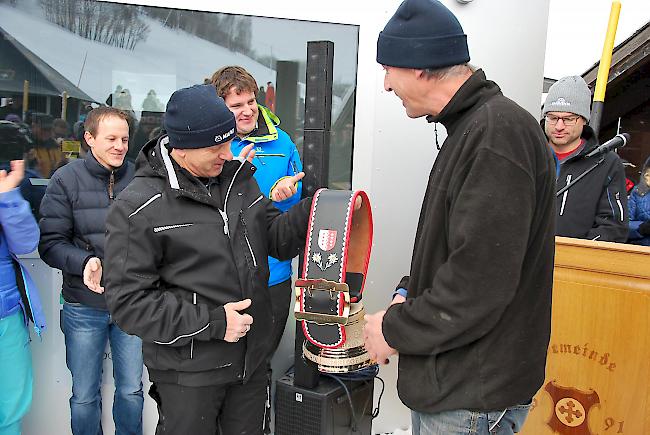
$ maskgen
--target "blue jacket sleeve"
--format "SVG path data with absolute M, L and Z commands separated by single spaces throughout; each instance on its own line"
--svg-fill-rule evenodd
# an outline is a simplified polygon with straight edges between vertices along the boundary
M 637 203 L 638 197 L 635 193 L 635 191 L 633 191 L 628 200 L 629 222 L 629 229 L 628 240 L 635 240 L 645 238 L 638 231 L 640 224 L 644 222 L 637 217 L 637 210 L 638 208 Z
M 298 151 L 295 145 L 290 141 L 291 149 L 290 156 L 286 171 L 285 176 L 292 176 L 302 171 L 303 168 Z M 274 202 L 275 206 L 282 211 L 286 211 L 301 200 L 302 186 L 302 181 L 297 182 L 297 193 L 283 201 Z
M 36 249 L 39 239 L 39 229 L 35 219 L 31 212 L 29 204 L 22 196 L 18 188 L 9 191 L 0 193 L 0 223 L 2 226 L 2 231 L 7 241 L 8 247 L 11 253 L 17 255 L 30 253 Z
M 74 229 L 74 222 L 72 205 L 61 179 L 55 175 L 50 181 L 40 207 L 41 218 L 39 223 L 41 232 L 41 239 L 39 245 L 39 253 L 44 262 L 54 268 L 59 269 L 68 274 L 82 276 L 86 260 L 93 256 L 93 252 L 80 248 L 73 243 Z

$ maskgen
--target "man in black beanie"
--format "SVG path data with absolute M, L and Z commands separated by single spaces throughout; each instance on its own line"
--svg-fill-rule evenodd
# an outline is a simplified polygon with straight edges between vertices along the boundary
M 255 169 L 246 158 L 252 146 L 245 148 L 240 157 L 234 160 L 230 148 L 236 133 L 235 118 L 211 85 L 198 85 L 176 91 L 169 100 L 164 118 L 167 134 L 145 145 L 138 157 L 135 179 L 115 201 L 107 220 L 105 279 L 106 302 L 116 323 L 127 332 L 142 337 L 144 358 L 152 384 L 149 394 L 157 402 L 159 415 L 156 434 L 262 434 L 267 396 L 266 369 L 273 323 L 268 288 L 268 255 L 283 259 L 294 258 L 304 245 L 311 200 L 304 200 L 282 214 L 260 190 L 253 177 Z
M 555 164 L 535 117 L 502 95 L 498 86 L 468 64 L 469 54 L 466 35 L 456 17 L 437 0 L 404 0 L 378 37 L 377 60 L 385 69 L 384 89 L 394 92 L 402 101 L 408 116 L 443 124 L 449 133 L 439 152 L 431 171 L 416 234 L 410 273 L 399 282 L 389 309 L 366 317 L 364 332 L 368 351 L 382 364 L 393 354 L 399 354 L 398 389 L 401 400 L 412 410 L 413 434 L 501 434 L 513 434 L 522 429 L 532 398 L 543 382 L 550 331 L 551 297 L 554 247 Z

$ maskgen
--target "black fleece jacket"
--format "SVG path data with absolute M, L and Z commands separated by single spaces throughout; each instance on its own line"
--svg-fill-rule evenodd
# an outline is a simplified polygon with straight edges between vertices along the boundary
M 428 120 L 442 123 L 449 133 L 431 171 L 418 225 L 409 277 L 403 278 L 399 285 L 409 290 L 406 302 L 391 306 L 386 312 L 382 327 L 387 343 L 399 352 L 398 392 L 403 402 L 413 410 L 432 413 L 456 409 L 493 411 L 529 401 L 543 383 L 550 326 L 554 240 L 555 165 L 550 151 L 535 119 L 526 111 L 502 95 L 498 86 L 478 70 L 463 85 L 439 115 Z
M 304 246 L 311 200 L 303 200 L 286 213 L 282 213 L 261 193 L 253 175 L 255 168 L 249 162 L 227 161 L 220 176 L 206 185 L 178 165 L 168 153 L 164 137 L 145 145 L 138 158 L 135 178 L 117 199 L 108 215 L 105 269 L 105 294 L 109 310 L 121 329 L 142 338 L 144 358 L 151 380 L 190 386 L 218 385 L 246 379 L 264 362 L 269 350 L 273 322 L 268 285 L 268 255 L 283 259 L 293 258 Z M 253 304 L 245 311 L 253 317 L 253 323 L 245 338 L 233 343 L 224 341 L 226 322 L 224 304 L 250 298 Z

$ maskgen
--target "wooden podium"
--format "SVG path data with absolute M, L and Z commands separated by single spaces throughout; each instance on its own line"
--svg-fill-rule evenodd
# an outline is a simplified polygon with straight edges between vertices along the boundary
M 556 245 L 551 336 L 544 384 L 534 398 L 533 406 L 522 433 L 528 435 L 597 435 L 620 434 L 639 435 L 650 434 L 650 248 L 639 246 L 556 237 Z

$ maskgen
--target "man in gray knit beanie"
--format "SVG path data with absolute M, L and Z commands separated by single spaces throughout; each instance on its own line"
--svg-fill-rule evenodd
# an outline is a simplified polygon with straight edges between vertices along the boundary
M 590 118 L 590 107 L 591 93 L 586 83 L 582 77 L 578 76 L 569 76 L 562 78 L 552 85 L 545 101 L 543 112 L 544 117 L 549 112 L 569 112 L 581 116 L 588 122 Z
M 542 111 L 543 117 L 542 124 L 551 148 L 559 163 L 557 174 L 557 190 L 569 185 L 556 200 L 556 235 L 604 241 L 625 242 L 627 238 L 627 212 L 624 169 L 618 155 L 613 152 L 608 153 L 604 156 L 587 156 L 598 144 L 598 139 L 589 125 L 591 93 L 583 78 L 579 76 L 562 77 L 550 88 Z M 586 175 L 577 182 L 575 180 L 587 171 Z
M 547 96 L 543 109 L 543 115 L 545 119 L 545 131 L 549 139 L 551 146 L 556 152 L 563 153 L 576 149 L 579 145 L 583 126 L 590 120 L 590 105 L 591 93 L 583 78 L 579 76 L 570 76 L 562 78 L 552 85 Z

